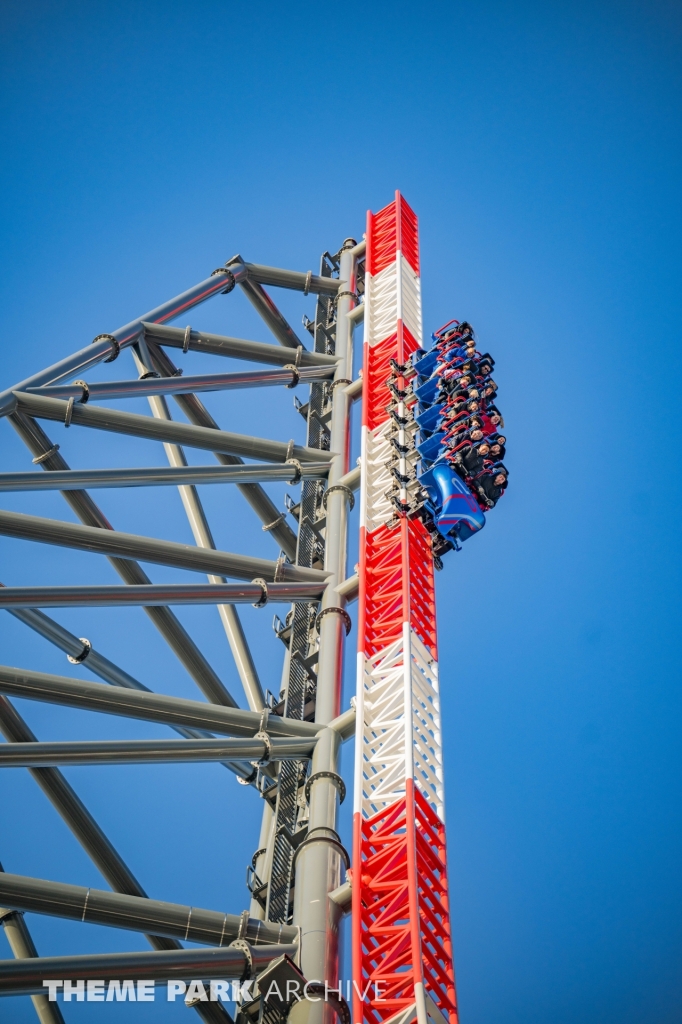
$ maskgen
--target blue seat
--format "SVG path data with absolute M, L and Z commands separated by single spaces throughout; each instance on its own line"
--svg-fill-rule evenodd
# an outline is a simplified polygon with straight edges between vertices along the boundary
M 414 418 L 422 431 L 432 432 L 436 429 L 443 407 L 442 402 L 431 406 L 423 412 L 420 413 Z
M 426 378 L 430 377 L 435 367 L 439 351 L 435 346 L 424 356 L 412 364 L 420 377 Z
M 443 431 L 433 434 L 416 447 L 422 459 L 430 463 L 435 461 L 441 453 L 441 442 L 445 435 Z
M 486 522 L 485 517 L 471 491 L 448 463 L 444 461 L 437 464 L 421 475 L 420 482 L 427 492 L 434 512 L 434 519 L 437 530 L 443 537 L 456 536 L 463 541 L 482 529 Z
M 434 402 L 437 396 L 440 382 L 440 376 L 433 376 L 423 384 L 414 389 L 414 393 L 420 403 L 426 403 L 430 404 Z

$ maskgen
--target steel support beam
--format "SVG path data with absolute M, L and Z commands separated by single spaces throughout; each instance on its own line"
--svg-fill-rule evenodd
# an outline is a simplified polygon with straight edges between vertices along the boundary
M 111 685 L 151 692 L 147 687 L 91 647 L 87 650 L 83 641 L 37 609 L 23 609 L 7 607 L 7 611 L 63 651 L 69 656 L 80 659 L 80 663 L 87 661 L 87 668 Z M 254 769 L 250 763 L 222 762 L 224 766 L 245 781 L 253 781 Z M 182 736 L 189 739 L 214 738 L 204 730 L 188 729 L 173 727 Z
M 38 957 L 38 953 L 23 916 L 21 912 L 0 907 L 0 919 L 6 937 L 15 959 L 20 960 Z M 44 994 L 33 994 L 31 999 L 40 1024 L 64 1024 L 64 1019 L 56 1002 L 50 1002 Z
M 265 705 L 265 698 L 256 668 L 237 611 L 228 600 L 218 605 L 218 610 L 250 710 L 262 710 Z M 197 546 L 206 549 L 215 549 L 215 543 L 201 502 L 194 486 L 180 486 L 178 490 Z M 188 465 L 181 446 L 165 444 L 164 448 L 170 465 L 180 469 Z M 153 415 L 159 419 L 171 420 L 166 401 L 163 397 L 150 397 L 149 402 Z M 208 574 L 209 585 L 225 586 L 227 582 L 223 576 Z M 268 588 L 264 588 L 261 602 L 269 600 Z M 135 353 L 136 362 L 142 366 L 139 356 Z M 145 343 L 145 356 L 149 354 Z
M 300 272 L 271 267 L 264 265 L 244 262 L 249 280 L 261 284 L 300 291 L 306 294 L 310 293 L 320 295 L 336 295 L 340 282 L 336 279 L 315 275 L 310 272 Z
M 144 890 L 59 770 L 55 768 L 35 768 L 29 770 L 36 781 L 113 889 L 125 894 L 146 899 L 146 894 Z M 36 742 L 36 738 L 16 710 L 5 697 L 0 697 L 0 729 L 9 742 Z M 195 1007 L 200 1017 L 208 1024 L 229 1024 L 230 1017 L 219 1004 L 199 1005 Z M 178 950 L 179 943 L 177 939 L 147 933 L 146 938 L 156 951 Z M 10 970 L 9 977 L 15 976 Z
M 330 379 L 335 371 L 332 367 L 319 367 L 224 374 L 209 374 L 167 379 L 149 378 L 145 379 L 90 383 L 85 387 L 81 384 L 69 384 L 53 385 L 27 389 L 26 393 L 65 400 L 72 398 L 77 402 L 96 400 L 109 400 L 150 396 L 223 391 L 248 388 L 276 386 L 294 387 L 299 383 Z
M 251 967 L 257 972 L 263 969 L 274 959 L 284 954 L 294 958 L 298 947 L 292 945 L 254 946 L 247 957 L 246 951 L 234 947 L 195 949 L 176 949 L 164 952 L 149 951 L 141 952 L 42 958 L 20 961 L 0 961 L 0 995 L 20 995 L 49 992 L 46 982 L 73 979 L 94 980 L 127 979 L 132 981 L 154 979 L 158 984 L 174 979 L 240 979 L 245 977 Z M 194 1007 L 203 1015 L 202 1003 Z M 207 1011 L 210 1004 L 203 1004 Z
M 242 585 L 221 583 L 203 584 L 159 584 L 123 586 L 117 585 L 58 587 L 0 587 L 0 608 L 17 608 L 30 609 L 48 607 L 123 607 L 136 606 L 143 607 L 204 604 L 215 605 L 282 603 L 314 600 L 321 595 L 325 585 L 304 583 L 282 584 L 277 583 Z M 79 646 L 79 655 L 83 650 L 82 642 Z
M 0 492 L 68 490 L 154 486 L 177 486 L 203 484 L 249 484 L 259 482 L 281 482 L 295 484 L 301 479 L 325 479 L 328 473 L 329 462 L 316 464 L 302 463 L 300 473 L 296 466 L 288 464 L 259 464 L 253 465 L 160 467 L 75 470 L 54 471 L 49 474 L 30 472 L 0 473 Z
M 263 528 L 281 548 L 290 560 L 296 560 L 297 538 L 286 521 L 286 516 L 274 504 L 263 488 L 256 484 L 239 485 L 239 490 L 256 513 L 263 524 Z M 185 416 L 195 425 L 217 430 L 219 426 L 196 395 L 176 395 L 175 400 Z M 175 375 L 178 371 L 172 361 L 164 351 L 152 342 L 147 342 L 147 349 L 156 371 L 164 377 Z M 233 465 L 241 463 L 241 459 L 236 456 L 214 452 L 215 457 L 224 465 Z
M 237 265 L 240 269 L 239 278 L 239 284 L 241 289 L 282 346 L 293 349 L 305 348 L 299 339 L 268 294 L 257 281 L 249 275 L 243 276 L 241 272 L 241 268 L 245 266 L 240 256 L 236 256 L 226 264 L 230 267 Z
M 318 464 L 333 454 L 289 443 L 258 438 L 176 422 L 159 422 L 150 417 L 91 405 L 73 404 L 39 395 L 16 392 L 18 412 L 33 417 L 74 425 L 153 440 L 181 444 L 190 447 L 271 462 L 283 462 L 293 458 L 300 462 L 314 462 Z M 68 420 L 69 407 L 72 411 Z
M 119 688 L 84 680 L 74 680 L 66 677 L 0 665 L 0 693 L 19 697 L 166 724 L 205 729 L 224 735 L 252 737 L 262 729 L 276 737 L 315 737 L 320 727 L 312 723 L 290 720 L 271 715 L 263 722 L 263 714 L 142 691 Z
M 266 742 L 262 740 L 233 739 L 228 741 L 217 739 L 172 739 L 168 740 L 39 742 L 0 744 L 0 767 L 27 767 L 85 765 L 212 763 L 232 759 L 244 759 L 255 760 L 262 764 L 285 759 L 305 759 L 312 756 L 314 745 L 312 740 L 273 739 Z
M 339 931 L 341 907 L 328 899 L 328 894 L 340 886 L 341 860 L 336 824 L 338 789 L 332 777 L 338 773 L 341 738 L 338 732 L 326 727 L 320 734 L 311 765 L 309 840 L 301 848 L 295 861 L 295 890 L 293 923 L 301 928 L 301 967 L 306 977 L 326 979 L 339 977 Z M 339 484 L 349 470 L 349 399 L 343 387 L 334 387 L 330 428 L 330 444 L 335 451 L 328 479 L 325 557 L 325 568 L 329 575 L 322 603 L 315 721 L 322 728 L 339 716 L 343 668 L 345 598 L 336 589 L 344 581 L 346 569 L 349 491 Z M 349 238 L 341 249 L 339 276 L 343 286 L 338 295 L 336 332 L 337 380 L 349 379 L 352 372 L 353 323 L 347 317 L 355 288 L 355 258 L 351 251 L 356 242 Z M 293 1007 L 290 1016 L 291 1024 L 321 1024 L 326 1017 L 324 1004 L 304 1000 Z
M 326 573 L 319 570 L 301 568 L 287 563 L 219 551 L 199 549 L 189 545 L 131 534 L 0 510 L 0 535 L 7 536 L 123 558 L 131 558 L 193 571 L 213 573 L 250 581 L 256 576 L 269 582 L 296 582 L 325 583 Z
M 115 358 L 120 350 L 132 344 L 144 330 L 143 323 L 162 324 L 179 316 L 216 294 L 226 290 L 225 285 L 246 277 L 246 268 L 232 267 L 228 276 L 223 269 L 187 291 L 107 335 L 101 336 L 91 344 L 34 375 L 21 381 L 13 388 L 0 393 L 0 417 L 12 412 L 16 404 L 13 392 L 28 387 L 38 387 L 71 378 L 97 364 Z
M 68 656 L 79 660 L 83 664 L 87 659 L 87 668 L 92 672 L 112 685 L 143 690 L 148 690 L 145 686 L 118 666 L 102 655 L 91 646 L 87 651 L 82 640 L 71 633 L 58 623 L 35 608 L 21 609 L 16 607 L 5 607 L 9 613 L 59 648 Z M 0 594 L 4 591 L 0 583 Z
M 168 327 L 147 323 L 144 326 L 146 339 L 163 346 L 259 363 L 282 366 L 292 363 L 292 353 L 280 346 L 226 336 L 190 329 L 189 339 L 184 329 Z M 330 367 L 333 373 L 336 362 L 335 356 L 303 350 L 298 357 L 300 367 Z
M 294 926 L 276 925 L 238 915 L 57 882 L 0 872 L 0 903 L 12 909 L 140 932 L 145 932 L 215 946 L 225 946 L 239 936 L 255 946 L 281 942 L 294 943 L 298 937 Z
M 146 613 L 190 675 L 209 700 L 230 706 L 237 706 L 222 682 L 172 611 L 167 608 L 154 607 L 146 609 Z M 13 414 L 9 419 L 14 428 L 45 471 L 69 471 L 69 466 L 37 422 L 20 414 Z M 97 528 L 103 532 L 112 531 L 111 524 L 86 491 L 64 491 L 63 496 L 78 518 L 88 527 Z M 126 584 L 145 585 L 152 583 L 138 563 L 128 558 L 109 557 L 109 562 Z
M 11 950 L 15 959 L 38 958 L 38 953 L 22 912 L 8 908 L 0 907 L 0 921 Z M 34 1008 L 40 1024 L 64 1024 L 64 1020 L 58 1005 L 50 1002 L 44 995 L 38 994 L 31 997 Z M 4 872 L 4 868 L 0 864 L 0 873 Z
M 53 767 L 29 769 L 33 777 L 109 884 L 118 892 L 146 899 L 145 891 L 60 771 Z M 8 743 L 36 743 L 36 737 L 11 703 L 4 697 L 0 697 L 0 728 Z M 168 939 L 148 934 L 147 939 L 157 949 L 174 948 Z

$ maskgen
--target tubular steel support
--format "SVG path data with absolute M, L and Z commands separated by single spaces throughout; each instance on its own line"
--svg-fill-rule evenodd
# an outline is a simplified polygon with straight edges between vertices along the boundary
M 260 731 L 263 717 L 260 713 L 146 692 L 113 687 L 84 680 L 73 680 L 66 677 L 4 666 L 0 666 L 0 692 L 28 699 L 59 704 L 176 726 L 205 729 L 224 735 L 251 737 Z M 288 720 L 272 715 L 266 720 L 269 735 L 283 737 L 315 737 L 319 728 L 312 723 Z
M 163 324 L 183 314 L 214 295 L 226 290 L 227 272 L 221 272 L 213 275 L 189 290 L 109 334 L 98 336 L 93 343 L 42 371 L 22 381 L 13 388 L 0 393 L 0 417 L 14 410 L 16 402 L 12 392 L 27 387 L 37 387 L 71 378 L 102 361 L 111 361 L 116 358 L 121 350 L 133 343 L 144 330 L 144 323 Z M 228 275 L 233 285 L 247 275 L 246 268 L 234 267 Z
M 338 791 L 331 777 L 338 774 L 339 734 L 324 728 L 315 750 L 312 766 L 308 842 L 301 847 L 295 863 L 294 923 L 301 928 L 301 966 L 306 977 L 330 979 L 339 977 L 339 936 L 340 906 L 328 900 L 328 894 L 340 885 L 342 860 L 336 830 Z M 332 390 L 330 445 L 339 454 L 334 457 L 330 469 L 326 499 L 326 526 L 325 569 L 329 574 L 318 620 L 320 636 L 315 720 L 322 727 L 339 715 L 345 638 L 344 599 L 335 589 L 345 578 L 346 562 L 347 522 L 350 491 L 337 485 L 349 469 L 349 401 L 342 385 Z M 338 360 L 335 382 L 348 379 L 352 372 L 352 326 L 347 317 L 355 290 L 355 260 L 351 251 L 355 240 L 347 240 L 341 249 L 339 277 L 342 282 L 337 296 L 336 355 Z M 303 1002 L 293 1007 L 291 1015 L 292 1024 L 320 1024 L 325 1016 L 324 1007 L 319 1003 Z
M 27 926 L 22 913 L 4 908 L 0 908 L 0 918 L 4 932 L 14 956 L 18 960 L 38 957 L 38 953 Z M 50 1002 L 44 994 L 33 994 L 31 998 L 40 1024 L 64 1024 L 64 1019 L 56 1002 Z
M 149 607 L 175 605 L 216 604 L 220 608 L 237 604 L 286 603 L 314 599 L 320 596 L 324 585 L 304 583 L 280 584 L 257 583 L 249 585 L 224 584 L 221 577 L 208 577 L 221 582 L 206 584 L 179 584 L 131 586 L 38 587 L 1 587 L 0 592 L 0 608 L 13 609 L 30 609 L 42 607 L 69 607 L 78 606 L 101 607 L 125 607 L 130 606 Z M 236 656 L 246 664 L 251 657 L 235 637 Z M 77 654 L 83 655 L 83 644 L 79 643 Z M 253 690 L 254 700 L 257 691 Z
M 0 534 L 8 536 L 124 558 L 138 558 L 149 562 L 202 572 L 218 573 L 238 579 L 251 580 L 255 577 L 262 577 L 268 582 L 295 582 L 325 583 L 325 573 L 311 569 L 305 569 L 285 563 L 219 551 L 199 549 L 188 545 L 109 530 L 0 510 Z M 223 693 L 221 701 L 234 704 L 234 700 L 225 701 Z
M 106 408 L 80 404 L 71 406 L 70 424 L 165 442 L 177 443 L 204 450 L 273 462 L 285 462 L 293 457 L 300 462 L 321 462 L 320 452 L 305 447 L 195 426 L 191 424 L 158 422 L 149 417 Z M 28 416 L 65 423 L 69 406 L 67 402 L 39 395 L 16 392 L 17 411 Z
M 225 946 L 240 937 L 255 946 L 284 942 L 291 943 L 297 940 L 297 930 L 291 926 L 273 925 L 243 916 L 161 901 L 135 895 L 129 895 L 0 872 L 0 903 L 14 910 L 41 914 L 141 932 L 147 932 L 172 939 L 181 939 L 213 946 Z
M 157 344 L 183 350 L 187 344 L 186 351 L 190 351 L 279 366 L 284 366 L 292 362 L 292 354 L 285 347 L 204 332 L 190 329 L 188 337 L 183 329 L 148 324 L 144 324 L 146 339 Z M 309 351 L 301 349 L 298 366 L 303 367 L 328 367 L 333 374 L 336 361 L 333 355 Z
M 239 286 L 281 345 L 294 349 L 303 348 L 302 344 L 286 320 L 279 311 L 275 304 L 259 283 L 249 275 L 247 270 L 247 275 L 239 277 Z M 240 255 L 227 262 L 229 267 L 236 265 L 240 267 L 244 266 Z
M 151 692 L 148 688 L 102 655 L 91 645 L 84 656 L 84 642 L 52 619 L 36 609 L 19 609 L 15 607 L 6 607 L 7 611 L 70 656 L 75 658 L 81 663 L 87 660 L 87 668 L 111 685 Z M 254 770 L 251 764 L 223 761 L 223 765 L 244 781 L 253 781 Z M 184 737 L 190 739 L 213 738 L 206 731 L 173 726 L 174 730 Z M 0 594 L 4 593 L 1 584 Z
M 239 485 L 240 491 L 259 517 L 264 525 L 268 527 L 267 531 L 290 559 L 296 559 L 296 537 L 262 487 L 253 484 L 249 485 Z M 218 425 L 195 395 L 177 395 L 175 399 L 180 408 L 190 421 L 196 425 L 211 429 L 218 430 Z M 148 344 L 148 350 L 155 369 L 163 376 L 168 376 L 178 372 L 167 354 L 153 344 Z M 242 460 L 236 456 L 214 452 L 217 459 L 225 465 L 239 464 Z M 291 457 L 287 450 L 287 460 Z
M 31 774 L 109 884 L 118 892 L 146 899 L 146 893 L 57 767 L 30 768 Z M 14 707 L 5 697 L 0 697 L 0 729 L 9 743 L 35 743 L 36 738 Z M 157 949 L 174 948 L 171 940 L 150 934 L 147 940 Z M 1 874 L 0 881 L 9 877 Z
M 0 921 L 14 957 L 18 960 L 38 957 L 38 953 L 22 912 L 8 908 L 0 907 Z M 64 1024 L 64 1020 L 58 1005 L 54 1002 L 50 1002 L 42 993 L 31 996 L 34 1008 L 40 1024 Z M 0 873 L 4 872 L 2 865 L 0 865 Z
M 222 704 L 231 705 L 235 703 L 217 675 L 193 642 L 175 615 L 167 608 L 150 608 L 146 613 L 204 694 L 210 699 Z M 39 425 L 29 417 L 17 413 L 9 417 L 11 424 L 45 471 L 68 470 L 68 465 Z M 81 522 L 104 532 L 112 530 L 112 526 L 86 491 L 64 491 L 63 496 Z M 129 558 L 113 558 L 109 561 L 126 584 L 147 585 L 151 582 L 140 566 Z
M 70 765 L 207 763 L 236 759 L 255 760 L 262 764 L 285 759 L 302 760 L 312 756 L 314 742 L 305 740 L 257 740 L 235 739 L 228 741 L 212 739 L 196 739 L 176 740 L 40 742 L 14 743 L 0 747 L 0 767 L 30 767 Z
M 37 609 L 20 609 L 16 607 L 5 607 L 8 612 L 66 653 L 66 655 L 81 661 L 87 660 L 88 669 L 112 685 L 138 689 L 147 689 L 144 685 L 90 646 L 84 658 L 84 642 Z M 0 583 L 0 597 L 6 589 Z
M 282 482 L 294 484 L 300 479 L 325 479 L 329 470 L 329 462 L 316 464 L 304 463 L 297 466 L 286 464 L 273 464 L 214 466 L 151 467 L 143 468 L 52 471 L 49 475 L 33 472 L 0 473 L 0 492 L 26 491 L 63 490 L 152 486 L 177 486 L 201 484 L 250 484 L 260 482 Z
M 292 877 L 295 849 L 307 832 L 308 818 L 303 800 L 308 765 L 302 763 L 297 765 L 287 762 L 280 768 L 272 843 L 266 856 L 269 873 L 265 914 L 268 920 L 289 921 L 292 914 Z M 301 720 L 313 713 L 317 696 L 317 675 L 314 667 L 318 659 L 319 640 L 317 630 L 319 606 L 317 602 L 309 605 L 295 604 L 287 618 L 287 627 L 281 635 L 287 644 L 281 698 L 285 718 Z M 298 510 L 299 529 L 296 561 L 299 566 L 311 566 L 324 564 L 325 526 L 324 492 L 317 483 L 303 482 Z M 330 434 L 327 426 L 334 387 L 314 384 L 311 388 L 307 411 L 307 442 L 309 447 L 324 451 L 330 448 Z M 317 302 L 314 330 L 315 352 L 335 355 L 336 306 L 330 295 L 320 295 Z M 333 279 L 338 270 L 336 260 L 322 257 L 321 276 Z M 279 1017 L 271 1007 L 263 1010 L 263 1024 L 273 1024 Z
M 267 371 L 224 374 L 211 374 L 185 377 L 174 379 L 154 379 L 124 380 L 107 383 L 81 383 L 46 386 L 27 389 L 26 393 L 65 400 L 73 397 L 75 402 L 84 403 L 94 399 L 107 400 L 184 393 L 197 393 L 282 385 L 291 388 L 300 383 L 327 379 L 333 376 L 333 367 L 313 367 L 294 370 Z
M 250 281 L 268 285 L 320 295 L 328 295 L 333 297 L 337 293 L 339 286 L 339 281 L 332 278 L 315 275 L 310 272 L 305 273 L 281 269 L 253 263 L 244 263 Z
M 111 980 L 126 979 L 134 982 L 151 978 L 160 984 L 172 979 L 189 980 L 196 978 L 213 979 L 243 979 L 251 967 L 257 972 L 265 968 L 274 959 L 285 954 L 293 958 L 296 954 L 297 946 L 291 944 L 253 947 L 249 953 L 239 948 L 176 949 L 160 952 L 142 952 L 42 958 L 20 961 L 0 961 L 0 995 L 17 995 L 49 992 L 46 982 L 67 979 L 103 979 L 105 983 Z M 206 1010 L 219 1008 L 219 1003 L 199 1004 L 194 1007 L 202 1016 Z
M 265 699 L 255 665 L 249 649 L 237 611 L 230 603 L 220 603 L 218 610 L 249 706 L 254 711 L 263 709 Z M 212 534 L 195 486 L 179 486 L 179 492 L 197 546 L 207 549 L 215 549 Z M 164 447 L 170 466 L 183 469 L 187 464 L 182 447 L 166 443 Z M 150 397 L 149 402 L 153 415 L 159 420 L 171 420 L 165 399 L 161 397 Z M 209 584 L 225 585 L 227 581 L 223 576 L 208 574 Z M 271 600 L 272 586 L 264 591 L 265 602 Z M 144 365 L 138 355 L 134 353 L 138 368 Z M 257 598 L 252 604 L 261 602 L 263 598 Z

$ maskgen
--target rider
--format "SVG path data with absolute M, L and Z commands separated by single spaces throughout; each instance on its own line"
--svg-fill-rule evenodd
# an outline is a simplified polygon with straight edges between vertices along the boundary
M 482 500 L 483 507 L 493 508 L 504 492 L 508 484 L 508 472 L 503 464 L 499 463 L 482 473 L 476 478 L 475 483 L 476 490 Z

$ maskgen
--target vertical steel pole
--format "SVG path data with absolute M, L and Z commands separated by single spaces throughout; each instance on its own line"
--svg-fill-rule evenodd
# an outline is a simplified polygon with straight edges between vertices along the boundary
M 0 919 L 7 939 L 15 959 L 37 958 L 38 954 L 27 926 L 22 912 L 0 908 Z M 30 996 L 40 1024 L 64 1024 L 64 1019 L 57 1003 L 49 1002 L 47 996 L 40 994 Z
M 345 632 L 345 600 L 334 589 L 345 578 L 349 497 L 347 489 L 336 486 L 349 469 L 349 399 L 343 390 L 352 373 L 353 326 L 347 315 L 354 304 L 355 274 L 354 240 L 346 239 L 340 255 L 340 285 L 337 302 L 336 355 L 339 360 L 333 384 L 330 449 L 340 454 L 331 463 L 326 501 L 325 570 L 331 574 L 321 603 L 316 720 L 322 727 L 337 716 L 340 708 Z M 338 790 L 332 779 L 317 773 L 338 773 L 339 738 L 332 730 L 324 729 L 320 735 L 312 763 L 308 841 L 301 849 L 296 860 L 293 922 L 301 928 L 301 967 L 308 980 L 338 985 L 340 907 L 328 899 L 328 894 L 339 885 L 341 861 L 336 826 Z M 292 1024 L 321 1024 L 335 1014 L 327 1001 L 303 1001 L 294 1005 L 290 1017 Z

